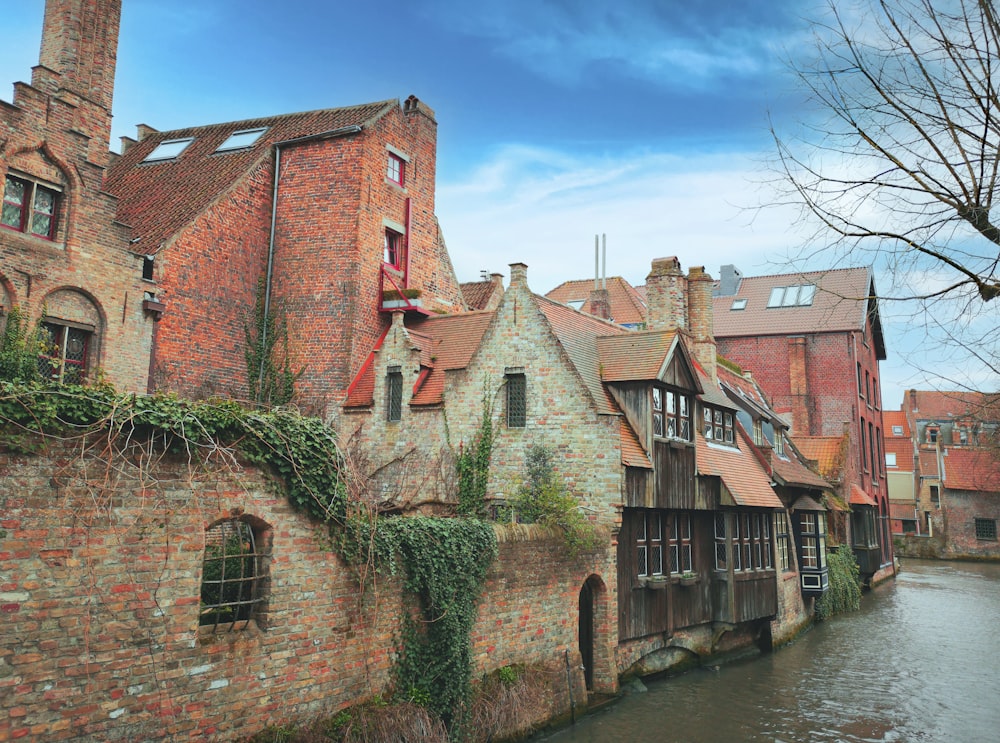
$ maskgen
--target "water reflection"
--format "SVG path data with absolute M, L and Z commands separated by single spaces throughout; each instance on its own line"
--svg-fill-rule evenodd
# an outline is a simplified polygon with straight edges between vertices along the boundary
M 769 656 L 650 683 L 648 692 L 631 695 L 607 710 L 583 719 L 574 727 L 544 738 L 550 743 L 650 741 L 696 743 L 839 741 L 866 743 L 871 741 L 985 743 L 1000 741 L 1000 673 L 996 670 L 1000 644 L 996 631 L 1000 610 L 1000 564 L 907 561 L 897 580 L 866 595 L 860 612 L 820 624 L 792 645 Z

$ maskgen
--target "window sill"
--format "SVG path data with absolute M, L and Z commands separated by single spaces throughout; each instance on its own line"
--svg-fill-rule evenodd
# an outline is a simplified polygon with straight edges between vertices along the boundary
M 241 620 L 234 622 L 220 622 L 219 624 L 199 625 L 197 629 L 198 642 L 203 645 L 226 640 L 231 640 L 257 637 L 262 631 L 254 618 L 246 620 Z

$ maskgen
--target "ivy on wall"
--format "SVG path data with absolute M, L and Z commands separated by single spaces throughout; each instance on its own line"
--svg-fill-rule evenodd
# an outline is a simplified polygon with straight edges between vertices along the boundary
M 838 614 L 856 611 L 860 608 L 861 590 L 859 568 L 850 546 L 842 545 L 828 554 L 829 578 L 829 589 L 816 601 L 815 610 L 817 619 L 822 620 Z

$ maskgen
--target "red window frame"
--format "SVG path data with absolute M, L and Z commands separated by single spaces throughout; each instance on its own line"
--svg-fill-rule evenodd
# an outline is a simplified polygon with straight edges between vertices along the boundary
M 3 216 L 0 220 L 0 225 L 8 229 L 51 240 L 55 233 L 59 196 L 59 192 L 26 179 L 8 175 L 5 179 L 2 202 L 2 210 Z M 24 189 L 19 199 L 14 199 L 9 184 L 19 184 Z M 11 214 L 17 214 L 17 224 L 12 224 Z M 44 229 L 39 229 L 38 225 L 44 225 Z
M 403 158 L 391 152 L 388 152 L 386 178 L 390 181 L 400 186 L 405 185 L 405 179 L 406 163 Z
M 386 227 L 384 242 L 384 255 L 383 259 L 385 264 L 397 269 L 403 269 L 404 254 L 404 235 Z

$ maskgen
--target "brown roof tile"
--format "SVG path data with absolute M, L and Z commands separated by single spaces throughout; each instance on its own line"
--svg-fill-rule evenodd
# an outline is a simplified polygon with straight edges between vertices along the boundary
M 154 132 L 129 148 L 108 170 L 104 188 L 118 198 L 118 220 L 131 226 L 135 252 L 153 255 L 170 238 L 270 154 L 274 143 L 318 135 L 351 126 L 365 127 L 399 104 L 395 99 L 355 106 L 299 113 L 162 132 Z M 194 141 L 175 159 L 146 163 L 142 162 L 162 141 L 192 137 Z M 267 128 L 251 147 L 216 154 L 216 150 L 234 131 Z
M 708 443 L 700 433 L 696 434 L 696 449 L 697 467 L 699 474 L 711 475 L 720 477 L 737 505 L 749 507 L 783 508 L 783 505 L 770 485 L 770 478 L 758 460 L 752 453 L 740 430 L 737 435 L 739 448 Z
M 942 457 L 944 472 L 943 484 L 949 489 L 1000 493 L 1000 456 L 994 451 L 986 449 L 968 449 L 948 448 L 946 455 Z
M 865 326 L 869 295 L 874 289 L 871 271 L 867 267 L 743 278 L 735 295 L 714 297 L 714 330 L 717 338 L 788 334 L 812 332 L 861 331 Z M 773 288 L 814 283 L 817 288 L 811 305 L 771 308 L 766 307 Z M 739 310 L 731 309 L 735 299 L 747 299 L 744 309 Z M 881 342 L 881 329 L 879 325 L 877 332 Z
M 888 411 L 883 411 L 883 423 L 885 430 L 885 438 L 888 439 L 894 437 L 910 438 L 910 433 L 909 424 L 903 411 Z M 902 433 L 898 435 L 892 432 L 893 426 L 900 426 L 902 429 Z
M 920 475 L 923 477 L 938 477 L 939 473 L 938 471 L 937 454 L 935 450 L 919 450 L 919 459 Z
M 625 381 L 650 381 L 658 378 L 677 343 L 677 333 L 673 331 L 640 331 L 597 338 L 597 350 L 599 357 L 601 378 L 606 382 Z
M 620 432 L 622 459 L 622 464 L 626 466 L 639 467 L 648 469 L 652 469 L 652 464 L 637 435 L 628 422 L 625 417 L 621 417 Z
M 926 391 L 912 390 L 904 393 L 903 409 L 917 419 L 969 418 L 982 421 L 1000 421 L 1000 395 L 965 391 Z
M 856 484 L 851 484 L 850 488 L 849 503 L 853 505 L 869 506 L 876 507 L 877 503 L 866 491 Z
M 503 287 L 500 281 L 487 280 L 483 281 L 462 283 L 460 287 L 464 301 L 470 310 L 483 310 L 495 308 L 503 294 Z
M 807 459 L 816 461 L 821 475 L 828 480 L 838 480 L 843 466 L 844 448 L 846 442 L 845 437 L 795 436 L 794 442 L 798 449 Z
M 646 308 L 644 298 L 623 277 L 609 277 L 606 282 L 612 322 L 624 325 L 640 325 L 646 323 Z M 590 296 L 594 286 L 594 279 L 567 281 L 547 293 L 546 297 L 561 303 L 577 307 L 576 303 L 581 302 L 580 311 L 592 314 Z

